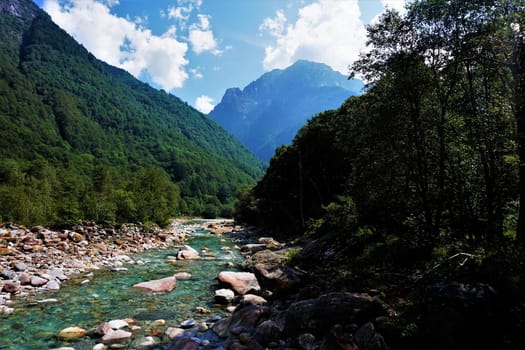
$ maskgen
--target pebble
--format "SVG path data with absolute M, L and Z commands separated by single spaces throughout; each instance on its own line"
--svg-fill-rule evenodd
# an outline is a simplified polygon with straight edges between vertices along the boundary
M 196 321 L 192 319 L 190 319 L 183 321 L 181 324 L 181 328 L 189 328 L 193 327 L 196 323 Z
M 116 330 L 119 329 L 126 327 L 130 326 L 129 325 L 126 321 L 122 320 L 112 320 L 108 322 L 108 326 L 112 329 Z

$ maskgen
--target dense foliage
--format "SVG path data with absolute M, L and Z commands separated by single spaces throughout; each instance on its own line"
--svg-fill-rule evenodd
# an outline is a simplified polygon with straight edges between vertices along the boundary
M 277 150 L 263 179 L 241 197 L 236 207 L 236 219 L 263 227 L 282 237 L 296 238 L 303 242 L 314 240 L 294 263 L 306 269 L 325 267 L 319 280 L 349 291 L 373 289 L 387 299 L 398 313 L 398 323 L 385 326 L 384 331 L 395 329 L 387 340 L 397 348 L 520 348 L 524 329 L 523 304 L 525 300 L 525 259 L 517 226 L 520 203 L 520 168 L 524 169 L 518 148 L 524 153 L 523 130 L 525 126 L 523 85 L 524 75 L 525 9 L 520 1 L 467 1 L 422 0 L 412 2 L 403 16 L 394 11 L 387 11 L 377 23 L 368 27 L 369 50 L 350 68 L 369 82 L 365 95 L 350 98 L 337 110 L 324 112 L 314 117 L 299 132 L 291 145 Z M 479 300 L 469 299 L 468 290 L 476 285 Z M 497 291 L 491 300 L 483 288 Z
M 264 165 L 214 122 L 175 97 L 138 81 L 126 72 L 99 61 L 51 21 L 50 17 L 28 0 L 10 0 L 2 2 L 0 10 L 0 111 L 0 221 L 9 220 L 27 224 L 50 224 L 82 219 L 117 221 L 152 221 L 160 223 L 177 214 L 187 214 L 213 216 L 231 214 L 233 201 L 240 187 L 252 184 L 261 173 Z

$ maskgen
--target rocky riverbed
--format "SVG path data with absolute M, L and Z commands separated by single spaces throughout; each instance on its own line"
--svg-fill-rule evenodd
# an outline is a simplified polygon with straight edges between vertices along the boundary
M 1 310 L 7 314 L 12 313 L 15 300 L 43 294 L 47 297 L 35 298 L 33 303 L 44 316 L 58 311 L 51 306 L 58 301 L 47 296 L 46 291 L 56 290 L 64 286 L 74 308 L 82 308 L 81 303 L 100 303 L 95 278 L 108 279 L 102 274 L 93 274 L 93 270 L 110 271 L 124 275 L 130 265 L 143 264 L 146 268 L 140 276 L 122 283 L 115 280 L 115 285 L 105 291 L 109 305 L 95 317 L 99 322 L 68 321 L 51 335 L 40 332 L 52 340 L 16 348 L 25 349 L 99 350 L 104 349 L 167 349 L 171 350 L 204 349 L 294 349 L 313 350 L 317 349 L 382 350 L 387 348 L 382 336 L 376 330 L 377 321 L 388 316 L 388 307 L 376 297 L 359 293 L 326 293 L 312 285 L 305 271 L 288 265 L 291 258 L 302 248 L 289 244 L 283 244 L 269 237 L 260 237 L 229 222 L 201 222 L 190 225 L 178 221 L 165 230 L 155 229 L 145 231 L 140 226 L 128 225 L 117 229 L 88 223 L 68 229 L 54 231 L 40 227 L 26 228 L 5 223 L 0 230 Z M 183 244 L 198 229 L 206 229 L 218 245 L 195 248 Z M 153 249 L 171 249 L 160 261 L 138 253 Z M 130 298 L 126 308 L 111 307 L 113 298 Z M 176 309 L 185 303 L 189 311 L 174 318 Z M 189 286 L 191 295 L 176 294 Z M 31 344 L 31 339 L 25 339 L 12 344 Z M 244 255 L 243 260 L 230 260 L 230 256 Z M 177 267 L 176 273 L 167 271 L 166 265 Z M 13 330 L 23 326 L 17 322 L 9 325 Z M 198 263 L 209 263 L 213 270 Z M 191 275 L 192 267 L 197 277 Z M 128 284 L 135 278 L 137 283 Z

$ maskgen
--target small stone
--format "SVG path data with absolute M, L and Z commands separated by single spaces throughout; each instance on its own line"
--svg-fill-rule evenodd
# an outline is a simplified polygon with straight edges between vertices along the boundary
M 14 271 L 7 269 L 2 269 L 0 272 L 0 276 L 6 279 L 14 279 L 16 277 L 16 273 Z
M 251 294 L 247 294 L 242 296 L 241 301 L 242 304 L 262 305 L 263 305 L 267 304 L 267 300 L 262 297 L 255 295 Z
M 60 288 L 60 284 L 56 281 L 52 280 L 48 282 L 47 283 L 45 286 L 46 289 L 53 290 L 59 290 Z
M 74 326 L 76 327 L 69 327 L 62 330 L 58 335 L 59 338 L 66 340 L 76 339 L 84 336 L 87 332 L 88 331 L 84 329 L 79 327 Z
M 18 271 L 25 271 L 27 269 L 27 265 L 24 263 L 19 263 L 15 264 L 14 268 Z
M 42 286 L 48 283 L 48 280 L 44 278 L 37 276 L 32 276 L 30 282 L 31 285 L 36 287 L 41 286 Z
M 148 336 L 138 342 L 138 346 L 141 347 L 147 347 L 155 345 L 155 341 L 153 337 L 152 336 Z
M 18 278 L 19 282 L 23 285 L 26 285 L 31 283 L 31 278 L 32 276 L 25 272 L 23 272 L 19 274 Z
M 162 326 L 166 324 L 166 321 L 163 319 L 157 319 L 159 320 L 155 320 L 154 323 L 154 324 L 158 326 Z
M 165 333 L 168 337 L 170 340 L 183 335 L 185 331 L 185 330 L 181 328 L 169 327 L 168 327 L 165 332 Z
M 174 275 L 177 280 L 188 280 L 192 278 L 192 275 L 190 273 L 184 272 L 179 272 Z
M 209 329 L 208 325 L 204 322 L 200 322 L 195 326 L 195 330 L 198 332 L 202 333 L 207 331 Z
M 108 322 L 108 326 L 112 329 L 115 330 L 120 329 L 126 327 L 130 326 L 129 325 L 126 321 L 122 320 L 112 320 Z
M 234 292 L 232 290 L 228 289 L 219 289 L 215 291 L 215 301 L 220 304 L 227 304 L 231 303 L 235 296 Z
M 117 343 L 130 338 L 133 334 L 130 332 L 125 331 L 121 330 L 110 330 L 109 332 L 102 337 L 102 342 L 105 344 L 110 344 Z
M 20 290 L 20 284 L 17 282 L 10 281 L 6 281 L 3 286 L 2 291 L 8 293 L 14 293 Z
M 181 328 L 189 328 L 193 327 L 196 323 L 196 321 L 192 319 L 190 319 L 183 321 L 181 324 Z
M 196 312 L 198 313 L 205 314 L 209 314 L 212 312 L 208 309 L 203 307 L 196 307 Z
M 100 343 L 96 344 L 95 346 L 93 346 L 92 350 L 104 350 L 108 348 L 104 345 L 105 344 Z

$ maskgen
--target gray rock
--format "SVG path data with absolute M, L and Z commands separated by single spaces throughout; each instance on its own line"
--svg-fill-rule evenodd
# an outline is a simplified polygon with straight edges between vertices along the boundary
M 49 280 L 45 286 L 46 289 L 53 290 L 58 290 L 60 289 L 60 285 L 57 281 L 53 280 L 50 281 Z
M 16 277 L 16 273 L 14 271 L 5 268 L 0 271 L 0 276 L 6 279 L 14 279 Z
M 177 253 L 177 259 L 182 260 L 195 260 L 200 258 L 199 252 L 187 245 L 185 245 L 181 247 Z
M 37 276 L 32 276 L 30 282 L 31 285 L 37 287 L 42 286 L 48 283 L 48 280 L 44 278 Z
M 18 263 L 14 265 L 14 268 L 18 271 L 25 271 L 27 269 L 27 265 L 24 263 Z
M 110 329 L 102 338 L 102 343 L 107 344 L 109 344 L 118 343 L 128 339 L 131 338 L 132 334 L 133 333 L 121 330 L 114 330 Z
M 235 296 L 234 292 L 232 290 L 228 289 L 219 289 L 215 291 L 215 301 L 220 304 L 228 304 L 232 302 Z

